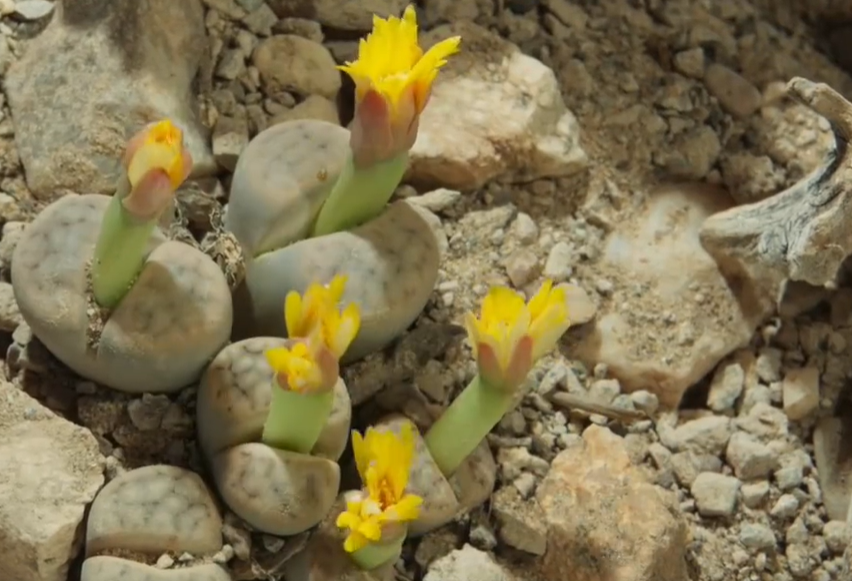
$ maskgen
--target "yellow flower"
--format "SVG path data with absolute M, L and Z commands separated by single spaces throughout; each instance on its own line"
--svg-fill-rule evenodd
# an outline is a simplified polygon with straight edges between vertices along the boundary
M 265 355 L 268 363 L 275 373 L 279 384 L 283 388 L 302 393 L 317 391 L 327 386 L 327 378 L 323 371 L 322 367 L 308 341 L 298 341 L 291 348 L 283 347 L 266 350 Z
M 372 33 L 360 41 L 358 59 L 353 62 L 347 62 L 338 68 L 351 76 L 356 86 L 356 115 L 352 126 L 351 143 L 356 162 L 367 164 L 385 160 L 409 150 L 417 136 L 417 122 L 428 101 L 438 70 L 447 63 L 447 58 L 459 51 L 460 37 L 452 37 L 437 43 L 424 53 L 418 42 L 418 30 L 415 8 L 410 4 L 405 10 L 402 18 L 392 17 L 385 19 L 374 16 Z
M 167 119 L 150 126 L 144 130 L 131 141 L 129 160 L 127 174 L 132 187 L 136 187 L 151 170 L 158 170 L 164 173 L 175 191 L 186 178 L 188 159 L 183 144 L 183 134 L 181 130 Z
M 360 326 L 360 313 L 357 305 L 351 302 L 341 312 L 338 307 L 345 289 L 346 277 L 338 274 L 327 286 L 316 283 L 310 285 L 303 296 L 294 290 L 287 294 L 285 301 L 285 320 L 289 338 L 307 338 L 316 334 L 321 344 L 333 354 L 335 358 L 340 359 L 356 336 Z
M 192 167 L 192 158 L 183 145 L 183 135 L 180 129 L 167 119 L 148 126 L 134 136 L 128 143 L 122 162 L 125 167 L 130 188 L 121 201 L 125 209 L 137 219 L 150 220 L 160 214 L 172 200 L 176 190 L 189 174 Z
M 422 500 L 419 496 L 405 493 L 414 456 L 415 443 L 413 427 L 409 421 L 402 426 L 398 435 L 392 431 L 380 431 L 372 427 L 367 429 L 363 438 L 356 430 L 352 434 L 353 452 L 358 470 L 365 488 L 359 499 L 347 500 L 347 509 L 337 518 L 337 527 L 350 530 L 343 547 L 348 552 L 357 551 L 371 542 L 382 540 L 383 527 L 417 519 Z
M 466 313 L 465 324 L 481 377 L 489 384 L 509 389 L 513 389 L 522 383 L 535 361 L 552 349 L 570 325 L 564 289 L 554 288 L 551 281 L 547 280 L 529 302 L 525 302 L 522 295 L 505 287 L 493 287 L 482 301 L 479 319 L 472 313 Z

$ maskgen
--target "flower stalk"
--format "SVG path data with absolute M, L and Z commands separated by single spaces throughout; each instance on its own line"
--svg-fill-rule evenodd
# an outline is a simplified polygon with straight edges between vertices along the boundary
M 336 523 L 339 528 L 349 530 L 343 547 L 359 568 L 366 570 L 375 569 L 398 559 L 407 533 L 407 523 L 417 518 L 423 498 L 406 492 L 415 451 L 414 428 L 411 422 L 405 422 L 401 427 L 398 434 L 388 429 L 368 428 L 364 436 L 354 430 L 352 434 L 353 452 L 359 474 L 364 485 L 362 490 L 349 492 L 346 496 L 346 510 L 338 516 Z
M 475 450 L 504 415 L 512 409 L 520 399 L 520 388 L 536 361 L 553 348 L 570 325 L 564 289 L 552 287 L 552 282 L 547 280 L 527 304 L 521 294 L 504 287 L 493 287 L 483 301 L 479 318 L 468 312 L 465 321 L 468 337 L 477 362 L 478 374 L 431 427 L 424 439 L 432 457 L 445 476 L 450 477 L 468 456 Z
M 313 229 L 313 236 L 321 236 L 350 229 L 366 222 L 380 214 L 387 204 L 402 179 L 408 165 L 408 151 L 393 157 L 362 168 L 356 167 L 352 154 L 347 157 L 342 170 L 318 216 Z
M 444 475 L 449 476 L 453 474 L 467 457 L 473 453 L 494 427 L 498 424 L 505 414 L 512 410 L 517 402 L 514 392 L 501 390 L 486 384 L 478 373 L 468 385 L 450 405 L 431 427 L 424 439 L 433 459 Z
M 351 303 L 341 311 L 338 305 L 345 289 L 345 277 L 336 276 L 327 287 L 314 282 L 303 296 L 292 290 L 285 300 L 285 320 L 291 342 L 289 346 L 266 350 L 265 355 L 274 375 L 270 405 L 260 440 L 273 448 L 308 454 L 314 448 L 327 422 L 334 404 L 334 389 L 339 377 L 339 361 L 356 335 L 360 326 L 360 315 L 357 305 Z
M 274 386 L 269 410 L 262 434 L 261 440 L 272 448 L 306 454 L 310 453 L 318 440 L 332 410 L 334 399 L 333 390 L 310 393 L 301 393 Z
M 103 308 L 112 309 L 123 299 L 137 278 L 147 257 L 150 239 L 160 216 L 172 200 L 175 192 L 191 171 L 192 161 L 188 151 L 184 148 L 182 131 L 167 120 L 147 126 L 129 141 L 122 163 L 122 171 L 116 190 L 104 214 L 95 247 L 92 265 L 92 290 L 96 302 Z
M 395 538 L 378 542 L 371 543 L 351 553 L 350 556 L 354 563 L 362 570 L 373 570 L 392 562 L 396 562 L 400 558 L 404 542 L 406 538 L 406 531 L 402 530 Z
M 416 140 L 420 116 L 430 97 L 432 86 L 440 68 L 447 63 L 447 58 L 459 51 L 460 37 L 454 37 L 441 41 L 425 52 L 419 45 L 415 7 L 411 5 L 406 8 L 402 17 L 374 18 L 372 32 L 360 42 L 358 59 L 338 67 L 352 78 L 355 84 L 355 114 L 350 130 L 350 154 L 337 181 L 319 213 L 312 231 L 314 237 L 355 227 L 372 219 L 381 213 L 405 174 L 408 162 L 408 153 Z

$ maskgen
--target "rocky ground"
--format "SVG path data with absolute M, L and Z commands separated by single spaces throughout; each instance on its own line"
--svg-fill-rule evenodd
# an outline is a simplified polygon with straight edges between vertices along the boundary
M 448 401 L 472 370 L 455 325 L 494 282 L 529 291 L 545 276 L 579 286 L 572 314 L 577 323 L 560 353 L 542 362 L 530 380 L 530 393 L 490 436 L 499 482 L 487 506 L 406 546 L 398 579 L 434 581 L 772 581 L 848 579 L 852 549 L 847 515 L 852 479 L 852 420 L 847 383 L 852 374 L 852 288 L 845 274 L 835 290 L 792 287 L 779 312 L 767 318 L 746 311 L 697 240 L 705 217 L 731 206 L 761 200 L 793 184 L 823 162 L 832 142 L 827 121 L 783 96 L 784 85 L 794 75 L 825 83 L 851 100 L 852 11 L 842 2 L 783 2 L 764 0 L 422 0 L 420 19 L 430 39 L 461 32 L 464 50 L 441 78 L 424 119 L 406 185 L 399 190 L 439 216 L 448 240 L 439 282 L 421 324 L 393 350 L 352 366 L 345 374 L 361 418 L 400 408 L 414 419 L 425 418 Z M 65 192 L 110 192 L 126 124 L 167 114 L 183 121 L 200 175 L 180 192 L 180 212 L 190 233 L 201 241 L 227 198 L 229 174 L 247 140 L 272 124 L 303 117 L 347 123 L 351 115 L 351 88 L 333 66 L 354 56 L 358 37 L 369 29 L 371 10 L 400 13 L 401 0 L 342 3 L 335 0 L 204 0 L 203 17 L 192 2 L 153 1 L 147 12 L 67 0 L 62 19 L 48 0 L 0 0 L 0 71 L 5 77 L 0 114 L 0 327 L 6 351 L 6 380 L 0 383 L 0 567 L 25 553 L 31 568 L 26 581 L 62 581 L 75 575 L 84 508 L 105 480 L 138 466 L 159 462 L 199 468 L 194 443 L 192 388 L 177 396 L 125 397 L 70 375 L 32 336 L 16 309 L 7 271 L 18 235 L 38 209 Z M 225 515 L 225 547 L 214 559 L 230 565 L 235 579 L 277 579 L 282 556 L 297 551 L 301 540 L 250 535 L 236 519 Z M 163 555 L 157 562 L 164 569 L 192 555 Z M 590 414 L 571 405 L 579 399 L 599 404 Z

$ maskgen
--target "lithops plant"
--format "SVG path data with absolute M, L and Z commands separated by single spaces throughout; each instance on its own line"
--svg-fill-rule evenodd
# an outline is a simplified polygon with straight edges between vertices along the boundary
M 351 556 L 352 569 L 380 570 L 397 560 L 406 536 L 423 534 L 447 523 L 457 516 L 485 502 L 492 492 L 496 476 L 496 465 L 486 442 L 486 436 L 507 412 L 515 407 L 523 395 L 521 387 L 536 361 L 553 348 L 569 326 L 566 290 L 547 281 L 527 303 L 522 295 L 506 287 L 493 287 L 483 301 L 479 317 L 467 312 L 465 322 L 478 369 L 477 375 L 422 438 L 408 418 L 396 415 L 381 420 L 368 429 L 365 438 L 353 433 L 353 449 L 357 470 L 364 484 L 363 490 L 345 492 L 346 507 L 335 523 L 348 533 L 342 549 Z M 322 570 L 321 557 L 329 537 L 311 539 L 297 571 L 299 581 L 310 581 L 320 578 L 312 572 Z
M 229 339 L 233 319 L 229 287 L 219 267 L 203 253 L 183 243 L 168 240 L 156 225 L 161 215 L 171 205 L 175 191 L 191 170 L 192 161 L 183 145 L 182 132 L 167 120 L 147 126 L 129 141 L 122 165 L 124 169 L 114 196 L 90 195 L 66 195 L 44 209 L 24 231 L 13 255 L 11 273 L 14 295 L 22 314 L 36 336 L 59 359 L 80 375 L 115 389 L 131 393 L 176 391 L 197 379 L 209 361 Z
M 497 286 L 492 288 L 483 300 L 479 317 L 470 312 L 465 314 L 465 325 L 476 362 L 478 371 L 471 382 L 434 423 L 425 436 L 425 443 L 441 472 L 450 476 L 480 444 L 505 414 L 516 406 L 523 394 L 521 387 L 536 361 L 552 350 L 571 324 L 568 314 L 568 296 L 565 287 L 554 287 L 551 280 L 546 280 L 535 295 L 527 302 L 521 294 L 507 287 Z
M 399 557 L 404 540 L 409 536 L 421 534 L 447 523 L 457 515 L 483 503 L 490 497 L 496 479 L 496 465 L 486 443 L 482 444 L 462 465 L 451 478 L 442 475 L 412 422 L 403 416 L 395 415 L 384 419 L 367 429 L 364 435 L 353 432 L 352 440 L 356 466 L 363 483 L 363 489 L 342 494 L 331 513 L 310 539 L 305 550 L 288 562 L 285 571 L 289 581 L 319 581 L 329 579 L 376 581 L 393 579 L 393 566 Z
M 337 517 L 346 510 L 346 499 L 341 495 L 328 515 L 313 533 L 306 547 L 284 563 L 284 572 L 286 581 L 395 581 L 395 561 L 390 559 L 385 563 L 373 569 L 361 569 L 344 549 L 345 540 L 347 536 L 346 532 L 336 526 Z
M 352 360 L 386 346 L 415 320 L 427 303 L 438 275 L 439 245 L 424 211 L 404 201 L 387 204 L 406 171 L 409 151 L 416 139 L 419 117 L 428 100 L 433 81 L 446 58 L 458 50 L 460 39 L 456 37 L 440 42 L 424 53 L 418 44 L 414 6 L 409 6 L 402 18 L 374 19 L 374 31 L 361 42 L 358 60 L 341 67 L 356 83 L 356 113 L 350 130 L 326 122 L 306 120 L 278 124 L 257 135 L 241 154 L 235 170 L 225 224 L 240 242 L 248 259 L 244 284 L 235 295 L 235 336 L 269 335 L 285 336 L 278 314 L 285 295 L 291 290 L 303 291 L 311 282 L 325 282 L 338 273 L 349 278 L 346 299 L 359 304 L 362 314 L 362 329 L 346 356 Z
M 337 276 L 328 287 L 313 283 L 303 297 L 294 291 L 287 296 L 285 311 L 289 338 L 252 338 L 228 345 L 214 360 L 202 378 L 197 399 L 197 426 L 200 444 L 222 498 L 234 512 L 255 528 L 267 533 L 284 536 L 297 534 L 317 524 L 327 515 L 339 491 L 340 469 L 337 463 L 346 446 L 351 416 L 351 405 L 346 387 L 339 375 L 339 361 L 358 331 L 359 316 L 357 306 L 351 303 L 340 312 L 337 306 L 345 287 L 345 279 Z
M 95 498 L 88 516 L 85 549 L 86 558 L 82 567 L 80 581 L 232 581 L 228 571 L 210 560 L 222 549 L 222 520 L 215 502 L 205 484 L 196 474 L 175 466 L 153 465 L 126 472 L 108 483 Z M 185 564 L 179 561 L 175 569 L 164 569 L 153 565 L 165 553 L 179 556 L 187 553 L 193 556 L 193 560 Z

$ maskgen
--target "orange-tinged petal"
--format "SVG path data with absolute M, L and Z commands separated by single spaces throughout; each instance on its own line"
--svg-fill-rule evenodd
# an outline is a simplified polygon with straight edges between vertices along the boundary
M 524 335 L 516 344 L 504 373 L 504 388 L 513 389 L 521 385 L 525 380 L 535 361 L 534 356 L 534 340 L 528 335 Z
M 479 346 L 479 355 L 477 359 L 477 364 L 478 372 L 483 381 L 490 385 L 497 386 L 502 386 L 505 382 L 505 376 L 506 366 L 502 365 L 497 352 L 492 344 L 488 342 L 482 342 Z
M 122 206 L 138 219 L 147 220 L 159 215 L 173 199 L 175 190 L 168 175 L 159 169 L 152 169 L 146 173 L 133 185 L 130 193 L 122 199 Z

